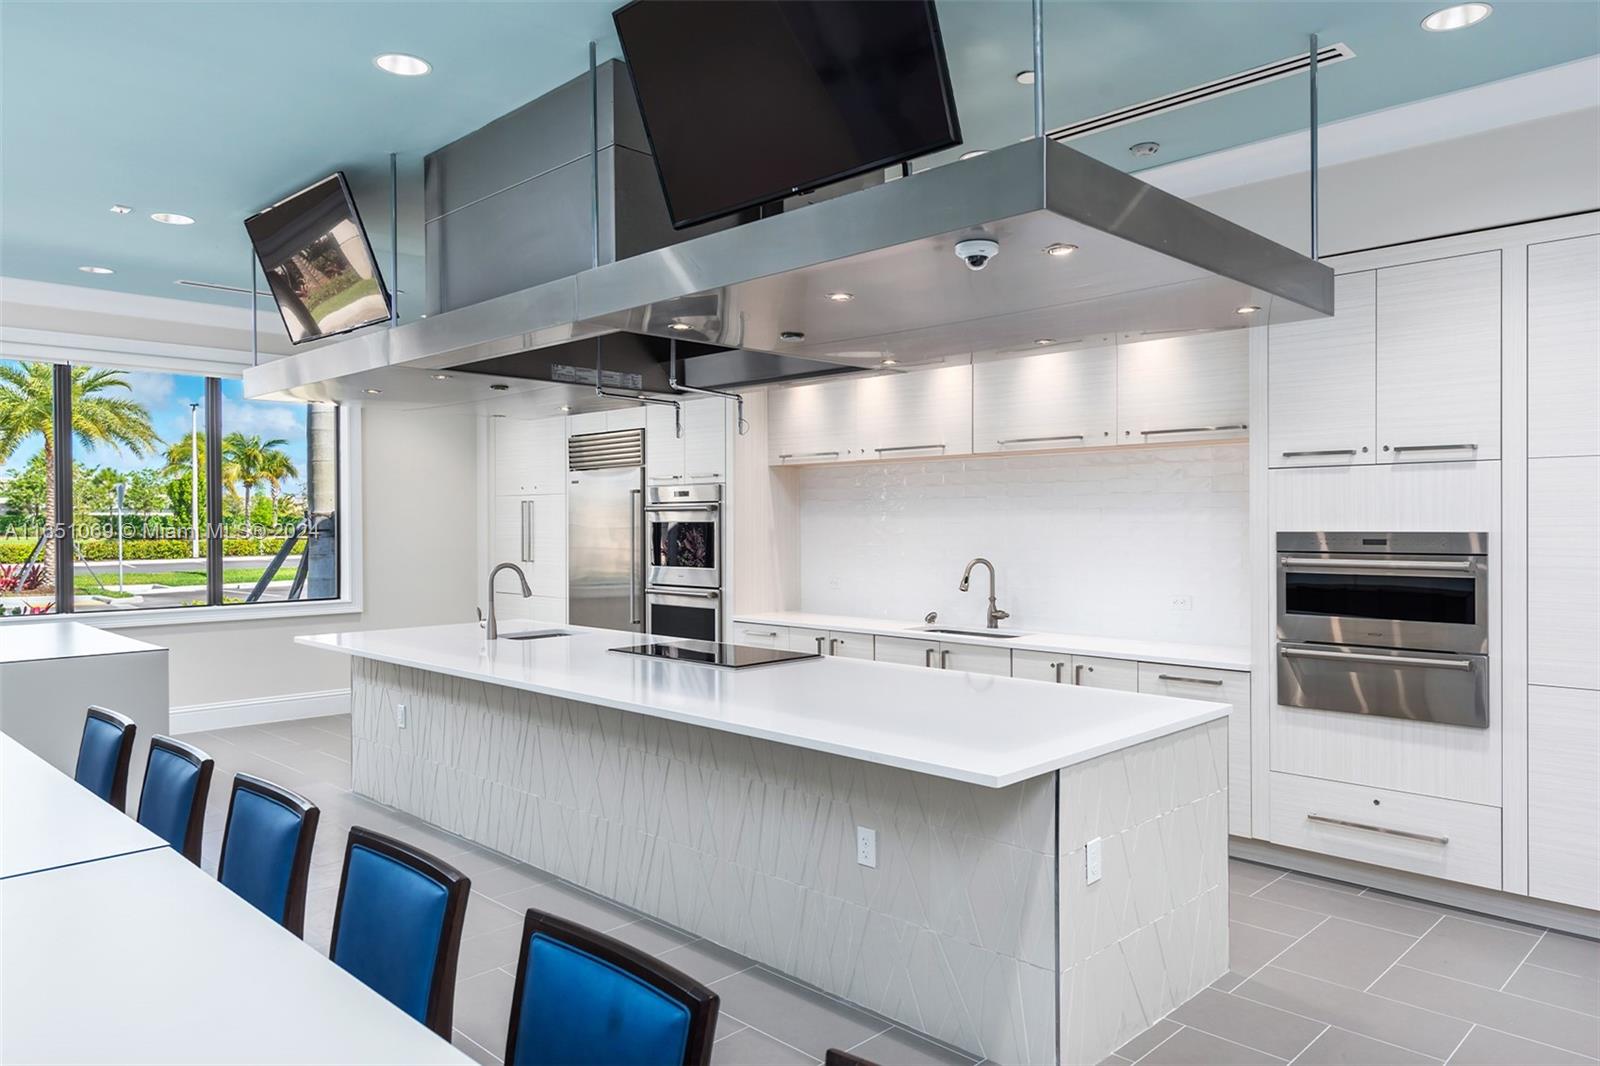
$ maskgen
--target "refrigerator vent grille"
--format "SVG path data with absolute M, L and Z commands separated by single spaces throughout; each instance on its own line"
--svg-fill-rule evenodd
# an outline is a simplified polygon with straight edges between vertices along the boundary
M 569 468 L 573 471 L 642 466 L 644 462 L 644 432 L 641 428 L 615 431 L 575 435 L 569 438 Z

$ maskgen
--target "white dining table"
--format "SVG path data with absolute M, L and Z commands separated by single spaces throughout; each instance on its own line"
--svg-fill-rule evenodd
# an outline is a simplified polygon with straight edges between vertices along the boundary
M 0 738 L 0 792 L 5 838 L 0 843 L 8 876 L 0 882 L 0 1063 L 467 1064 L 471 1059 L 259 911 L 135 823 L 14 743 Z
M 0 879 L 16 877 L 126 854 L 166 847 L 166 842 L 65 775 L 11 737 L 0 732 Z

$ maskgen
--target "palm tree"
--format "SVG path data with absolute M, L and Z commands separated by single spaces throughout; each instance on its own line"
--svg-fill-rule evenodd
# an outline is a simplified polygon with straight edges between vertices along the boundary
M 287 444 L 287 440 L 276 438 L 264 442 L 259 435 L 246 435 L 236 431 L 225 436 L 223 442 L 225 462 L 232 465 L 235 473 L 234 480 L 243 490 L 244 513 L 247 526 L 250 521 L 252 490 L 264 484 L 272 484 L 273 480 L 295 475 L 293 465 L 280 449 Z M 275 474 L 270 471 L 282 471 L 285 466 L 289 472 Z M 282 456 L 281 464 L 276 457 Z
M 70 368 L 72 421 L 71 432 L 76 443 L 89 451 L 102 443 L 140 456 L 160 443 L 146 408 L 133 399 L 109 394 L 115 389 L 131 389 L 125 371 L 75 366 Z M 6 461 L 22 443 L 38 433 L 42 438 L 46 481 L 46 512 L 51 521 L 61 522 L 57 516 L 53 426 L 53 365 L 29 362 L 0 362 L 0 462 Z M 54 584 L 58 569 L 53 536 L 47 545 L 45 560 L 46 580 Z
M 272 501 L 272 514 L 273 526 L 277 525 L 279 517 L 278 504 L 284 481 L 300 477 L 300 473 L 288 454 L 277 447 L 268 447 L 265 454 L 265 462 L 262 469 L 262 475 L 270 490 Z

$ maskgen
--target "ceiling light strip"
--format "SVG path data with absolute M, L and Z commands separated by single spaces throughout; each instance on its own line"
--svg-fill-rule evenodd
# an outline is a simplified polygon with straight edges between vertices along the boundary
M 1066 141 L 1210 100 L 1309 71 L 1310 53 L 1296 55 L 1187 89 L 1113 111 L 1053 130 L 1047 135 L 1053 140 Z M 1318 64 L 1321 68 L 1353 58 L 1356 54 L 1343 42 L 1321 48 L 1317 54 Z

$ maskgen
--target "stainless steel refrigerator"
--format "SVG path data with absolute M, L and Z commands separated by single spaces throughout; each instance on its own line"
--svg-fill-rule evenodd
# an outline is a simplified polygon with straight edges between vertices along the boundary
M 644 619 L 643 558 L 644 430 L 634 429 L 572 436 L 569 440 L 568 512 L 568 615 L 570 623 L 620 630 L 642 631 Z

